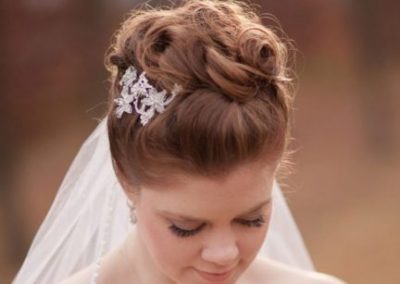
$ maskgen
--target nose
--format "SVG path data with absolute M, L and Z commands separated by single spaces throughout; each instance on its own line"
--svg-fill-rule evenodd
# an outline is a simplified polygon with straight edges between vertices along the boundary
M 239 254 L 239 250 L 236 241 L 236 239 L 233 233 L 228 231 L 222 232 L 214 232 L 202 249 L 201 257 L 206 261 L 222 266 L 228 266 L 232 264 L 237 258 Z

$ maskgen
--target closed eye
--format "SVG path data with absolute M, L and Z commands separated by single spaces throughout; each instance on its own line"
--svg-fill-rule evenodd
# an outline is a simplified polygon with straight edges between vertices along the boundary
M 179 237 L 189 237 L 194 235 L 201 231 L 206 224 L 207 223 L 202 224 L 196 228 L 188 230 L 189 229 L 183 229 L 174 224 L 170 225 L 169 227 L 170 231 Z M 255 219 L 250 220 L 244 219 L 240 219 L 234 220 L 238 223 L 244 226 L 251 227 L 260 227 L 266 222 L 264 216 L 260 216 Z
M 238 223 L 249 227 L 260 227 L 266 222 L 264 217 L 262 216 L 260 216 L 255 219 L 250 220 L 244 219 L 240 219 L 236 220 Z
M 171 231 L 173 233 L 179 237 L 188 237 L 194 235 L 200 231 L 205 225 L 205 223 L 201 224 L 201 225 L 194 229 L 186 230 L 188 229 L 183 229 L 179 227 L 174 224 L 170 225 L 169 228 Z

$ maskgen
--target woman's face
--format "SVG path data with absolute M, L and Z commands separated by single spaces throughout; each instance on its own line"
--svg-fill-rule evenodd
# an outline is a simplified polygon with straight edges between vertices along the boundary
M 210 283 L 235 283 L 238 278 L 254 259 L 265 238 L 270 217 L 271 207 L 271 194 L 275 168 L 253 164 L 244 166 L 233 172 L 224 180 L 215 180 L 188 176 L 177 179 L 174 185 L 147 188 L 143 188 L 136 202 L 137 225 L 140 241 L 157 269 L 165 276 L 174 283 L 185 284 Z

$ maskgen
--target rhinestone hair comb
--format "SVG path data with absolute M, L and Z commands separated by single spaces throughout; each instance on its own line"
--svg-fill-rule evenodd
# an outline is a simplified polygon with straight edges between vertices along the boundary
M 140 115 L 140 121 L 143 126 L 147 124 L 150 119 L 154 116 L 156 112 L 161 113 L 165 110 L 165 108 L 175 97 L 181 91 L 181 85 L 175 84 L 170 97 L 166 100 L 167 91 L 165 90 L 159 91 L 148 82 L 145 72 L 142 72 L 138 77 L 138 72 L 134 66 L 131 66 L 126 70 L 119 83 L 122 88 L 120 95 L 121 96 L 113 100 L 117 106 L 115 113 L 117 118 L 121 118 L 124 112 L 132 114 L 134 108 L 136 112 Z M 139 98 L 140 100 L 140 108 L 139 105 Z

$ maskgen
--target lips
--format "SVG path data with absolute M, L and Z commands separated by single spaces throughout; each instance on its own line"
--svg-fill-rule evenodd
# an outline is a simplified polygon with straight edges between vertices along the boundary
M 204 279 L 210 282 L 214 282 L 216 283 L 221 282 L 226 280 L 232 275 L 233 269 L 227 270 L 223 272 L 217 273 L 208 272 L 202 271 L 195 269 L 196 272 Z

